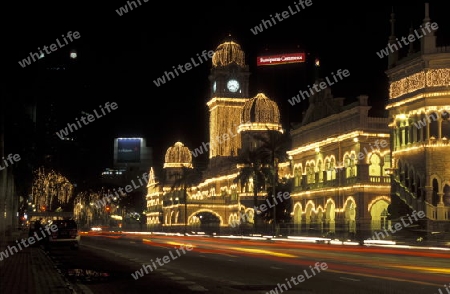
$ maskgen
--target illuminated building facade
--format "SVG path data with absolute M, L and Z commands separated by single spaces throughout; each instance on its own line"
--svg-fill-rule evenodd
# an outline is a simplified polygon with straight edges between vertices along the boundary
M 240 136 L 233 136 L 241 122 L 243 107 L 248 97 L 249 75 L 250 77 L 249 68 L 245 63 L 245 55 L 239 44 L 232 41 L 227 41 L 218 46 L 212 58 L 212 68 L 209 77 L 211 85 L 211 99 L 207 104 L 210 113 L 209 120 L 210 142 L 209 151 L 210 167 L 221 165 L 231 157 L 236 157 L 241 147 L 241 140 Z M 226 134 L 231 134 L 230 138 L 223 140 L 220 139 Z
M 305 233 L 312 232 L 330 233 L 342 236 L 349 236 L 360 231 L 368 232 L 388 226 L 386 214 L 390 199 L 390 177 L 383 171 L 390 166 L 390 151 L 388 122 L 387 118 L 369 116 L 368 96 L 363 95 L 358 97 L 358 101 L 344 106 L 344 98 L 333 98 L 329 87 L 311 97 L 309 106 L 301 123 L 291 130 L 292 148 L 288 153 L 290 161 L 281 165 L 282 175 L 292 177 L 293 181 L 291 196 L 294 202 L 292 214 L 296 231 Z
M 211 98 L 207 103 L 209 110 L 209 119 L 210 141 L 204 146 L 209 152 L 209 165 L 199 178 L 197 185 L 191 185 L 192 169 L 192 151 L 181 142 L 178 142 L 167 150 L 164 167 L 164 175 L 159 179 L 153 175 L 149 180 L 147 199 L 147 222 L 149 227 L 162 225 L 169 230 L 172 226 L 176 231 L 187 222 L 190 228 L 200 226 L 201 218 L 213 218 L 208 223 L 215 227 L 227 227 L 240 221 L 242 212 L 252 216 L 254 202 L 252 182 L 242 184 L 236 180 L 239 174 L 238 158 L 242 152 L 242 148 L 251 148 L 251 135 L 256 133 L 263 134 L 268 131 L 282 131 L 278 106 L 261 92 L 250 99 L 248 92 L 250 71 L 245 61 L 245 55 L 239 44 L 231 40 L 218 45 L 212 58 L 212 66 L 209 77 L 211 88 Z M 256 199 L 260 202 L 264 200 L 266 192 L 262 188 Z
M 309 233 L 314 229 L 316 234 L 333 233 L 349 234 L 362 230 L 370 231 L 388 226 L 387 211 L 390 202 L 390 177 L 386 172 L 391 166 L 388 117 L 369 117 L 368 96 L 359 96 L 357 102 L 344 106 L 344 98 L 333 98 L 329 88 L 310 96 L 310 105 L 301 123 L 291 130 L 292 144 L 288 152 L 289 161 L 278 163 L 279 179 L 291 179 L 293 184 L 291 196 L 293 203 L 291 233 Z M 277 104 L 263 93 L 248 98 L 248 68 L 244 61 L 244 54 L 237 42 L 229 41 L 218 46 L 213 56 L 211 73 L 209 77 L 211 85 L 211 98 L 208 103 L 210 119 L 209 165 L 195 185 L 191 185 L 192 167 L 192 150 L 179 141 L 167 150 L 164 167 L 165 174 L 161 177 L 150 176 L 147 197 L 147 213 L 148 229 L 161 228 L 177 231 L 186 223 L 189 228 L 202 227 L 202 218 L 210 217 L 216 220 L 208 224 L 220 228 L 222 232 L 235 229 L 233 225 L 242 221 L 242 215 L 246 212 L 248 224 L 253 222 L 254 205 L 263 203 L 267 196 L 267 189 L 270 183 L 256 183 L 250 178 L 246 181 L 236 180 L 245 166 L 238 164 L 241 156 L 247 151 L 256 149 L 258 142 L 254 140 L 255 136 L 265 136 L 272 132 L 285 133 L 280 122 L 280 114 Z
M 448 167 L 450 160 L 450 146 L 448 142 L 450 137 L 450 47 L 437 47 L 435 31 L 433 30 L 420 38 L 420 49 L 415 52 L 412 43 L 407 56 L 399 59 L 398 54 L 392 54 L 389 58 L 388 69 L 386 73 L 389 79 L 389 101 L 386 108 L 389 112 L 389 125 L 391 132 L 392 156 L 393 169 L 392 198 L 393 204 L 392 213 L 397 216 L 416 210 L 425 212 L 427 220 L 422 223 L 420 228 L 429 231 L 448 231 L 450 227 L 449 219 L 450 215 L 450 171 Z M 421 28 L 431 27 L 428 4 L 425 4 L 425 17 Z M 396 39 L 394 32 L 394 17 L 392 13 L 390 44 L 394 43 Z

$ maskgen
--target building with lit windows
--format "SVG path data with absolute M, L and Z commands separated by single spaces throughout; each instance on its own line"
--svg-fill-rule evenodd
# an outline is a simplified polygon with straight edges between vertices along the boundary
M 148 173 L 148 167 L 152 165 L 152 148 L 148 146 L 146 138 L 131 137 L 127 138 L 114 138 L 114 155 L 113 166 L 110 168 L 105 168 L 101 176 L 102 183 L 105 184 L 113 185 L 122 187 L 130 184 L 131 180 L 137 179 L 137 177 L 142 177 L 143 173 Z
M 431 30 L 420 39 L 420 50 L 414 50 L 412 42 L 406 57 L 400 58 L 397 52 L 390 55 L 386 73 L 389 79 L 389 100 L 386 108 L 389 112 L 389 125 L 391 133 L 393 183 L 391 196 L 393 203 L 392 213 L 397 216 L 414 211 L 425 211 L 426 217 L 420 224 L 420 229 L 428 232 L 435 231 L 441 232 L 450 230 L 450 171 L 448 167 L 450 160 L 450 90 L 450 47 L 438 47 L 436 41 L 436 30 Z M 426 28 L 433 24 L 430 18 L 428 4 L 425 4 L 425 16 L 421 27 Z M 390 44 L 395 44 L 396 40 L 394 24 L 395 20 L 392 13 Z
M 449 162 L 450 110 L 448 88 L 450 84 L 450 50 L 446 47 L 437 47 L 434 32 L 420 39 L 421 49 L 415 53 L 411 44 L 407 57 L 401 58 L 396 50 L 388 56 L 389 100 L 386 106 L 387 116 L 371 116 L 367 95 L 360 95 L 354 103 L 346 104 L 344 98 L 332 96 L 330 88 L 310 95 L 308 108 L 297 125 L 292 125 L 289 131 L 291 144 L 286 153 L 287 160 L 277 164 L 278 178 L 290 180 L 291 222 L 285 227 L 290 234 L 327 235 L 345 238 L 372 236 L 374 231 L 387 229 L 413 210 L 425 212 L 427 216 L 400 234 L 418 230 L 432 232 L 449 230 L 450 198 L 450 175 L 445 166 Z M 210 77 L 211 97 L 208 102 L 210 142 L 190 149 L 179 141 L 167 150 L 164 175 L 151 177 L 147 197 L 149 227 L 201 227 L 205 218 L 217 228 L 231 230 L 243 220 L 250 224 L 254 222 L 255 207 L 267 200 L 270 183 L 255 183 L 251 177 L 244 181 L 239 178 L 244 166 L 238 163 L 243 152 L 258 148 L 255 136 L 264 136 L 272 132 L 284 133 L 277 104 L 263 93 L 249 98 L 248 83 L 249 72 L 241 46 L 233 41 L 227 41 L 218 46 L 213 56 Z M 192 155 L 209 152 L 209 166 L 192 185 L 196 173 L 185 173 L 196 169 L 192 165 Z M 392 35 L 389 39 L 392 46 L 396 40 L 392 18 Z M 427 4 L 423 28 L 430 22 Z M 323 82 L 318 76 L 315 83 Z
M 198 147 L 191 149 L 178 141 L 166 151 L 163 175 L 155 175 L 152 168 L 147 192 L 147 222 L 150 229 L 160 227 L 179 231 L 184 226 L 206 230 L 201 219 L 209 218 L 208 226 L 231 230 L 243 220 L 251 225 L 254 221 L 254 206 L 263 203 L 267 196 L 268 183 L 255 183 L 252 177 L 245 181 L 237 180 L 243 167 L 238 158 L 246 151 L 257 150 L 258 141 L 254 140 L 255 136 L 266 136 L 271 132 L 285 132 L 280 122 L 280 114 L 277 104 L 263 93 L 248 98 L 248 78 L 250 74 L 240 45 L 231 40 L 218 45 L 212 59 L 212 67 L 209 78 L 211 85 L 211 98 L 207 103 L 210 119 L 209 123 L 210 141 Z M 288 153 L 290 160 L 279 163 L 279 177 L 292 180 L 291 200 L 293 205 L 292 220 L 289 230 L 294 233 L 308 233 L 314 230 L 320 234 L 331 232 L 356 233 L 357 228 L 379 229 L 387 225 L 387 208 L 390 203 L 390 178 L 384 170 L 391 168 L 388 120 L 383 117 L 369 117 L 368 96 L 360 96 L 356 103 L 344 106 L 344 98 L 332 98 L 331 91 L 327 89 L 310 97 L 310 105 L 302 122 L 291 131 L 292 145 Z M 193 174 L 192 157 L 203 152 L 209 152 L 209 166 L 200 176 Z
M 249 135 L 257 133 L 264 133 L 271 131 L 281 132 L 280 115 L 277 104 L 261 92 L 254 97 L 249 97 L 249 68 L 245 61 L 245 55 L 239 44 L 233 41 L 226 41 L 218 46 L 212 58 L 212 67 L 209 78 L 211 86 L 211 98 L 207 103 L 209 110 L 209 125 L 210 141 L 201 146 L 190 149 L 181 142 L 177 142 L 166 151 L 163 175 L 151 177 L 148 187 L 147 202 L 148 206 L 147 221 L 149 227 L 161 225 L 167 228 L 179 228 L 187 223 L 191 227 L 201 227 L 202 220 L 209 219 L 208 226 L 219 227 L 229 227 L 242 219 L 241 215 L 247 212 L 248 222 L 252 222 L 254 211 L 253 207 L 255 203 L 252 182 L 241 184 L 237 179 L 240 169 L 237 163 L 243 146 L 250 149 L 251 142 Z M 209 163 L 207 168 L 198 179 L 197 185 L 192 186 L 189 177 L 196 177 L 185 170 L 192 168 L 192 157 L 204 152 L 209 154 Z M 259 203 L 264 200 L 266 193 L 261 186 L 256 199 Z M 152 168 L 151 173 L 155 174 Z
M 305 234 L 318 232 L 349 237 L 359 231 L 367 232 L 388 226 L 387 211 L 390 200 L 390 176 L 384 171 L 391 167 L 389 131 L 386 117 L 369 117 L 368 96 L 361 95 L 356 102 L 344 106 L 344 98 L 334 98 L 329 88 L 310 97 L 309 107 L 301 123 L 291 131 L 292 149 L 288 151 L 290 162 L 282 164 L 284 172 L 293 178 L 291 196 L 294 202 L 292 214 L 295 231 Z

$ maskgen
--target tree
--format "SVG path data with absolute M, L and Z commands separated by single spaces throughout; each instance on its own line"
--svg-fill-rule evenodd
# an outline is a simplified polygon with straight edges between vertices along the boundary
M 175 190 L 182 191 L 182 198 L 184 202 L 184 234 L 188 233 L 187 232 L 187 221 L 188 223 L 187 214 L 187 189 L 196 185 L 200 182 L 202 175 L 200 171 L 196 169 L 188 167 L 182 167 L 179 172 L 172 175 L 175 179 L 174 180 L 171 188 L 172 192 Z
M 235 179 L 235 182 L 239 182 L 242 186 L 249 182 L 250 179 L 253 180 L 253 194 L 255 211 L 254 214 L 254 231 L 257 232 L 258 222 L 258 215 L 256 209 L 258 206 L 258 193 L 265 189 L 267 180 L 270 173 L 270 170 L 267 165 L 262 161 L 261 157 L 261 153 L 259 149 L 252 150 L 248 149 L 241 153 L 237 160 L 240 169 L 238 175 Z
M 272 194 L 272 198 L 275 199 L 277 192 L 282 190 L 279 186 L 278 165 L 281 162 L 285 162 L 288 158 L 287 151 L 291 145 L 291 139 L 290 134 L 286 132 L 281 132 L 272 130 L 268 130 L 263 134 L 258 134 L 253 136 L 255 140 L 259 141 L 259 153 L 262 162 L 266 162 L 270 166 L 271 172 L 271 184 L 272 188 L 269 192 Z M 279 218 L 277 215 L 277 206 L 280 204 L 274 204 L 273 214 L 270 215 L 273 221 L 274 225 L 275 232 L 277 232 L 277 221 Z
M 47 171 L 42 167 L 35 171 L 32 188 L 33 202 L 36 206 L 36 210 L 48 211 L 52 211 L 62 205 L 66 210 L 70 210 L 70 202 L 73 201 L 72 196 L 73 196 L 74 188 L 73 184 L 65 177 L 59 173 L 52 170 Z

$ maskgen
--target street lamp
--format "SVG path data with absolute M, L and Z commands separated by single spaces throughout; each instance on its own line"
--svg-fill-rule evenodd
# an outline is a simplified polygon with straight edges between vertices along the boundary
M 172 196 L 169 200 L 171 201 L 170 213 L 169 214 L 170 220 L 169 218 L 170 226 L 170 232 L 172 232 L 172 223 L 173 207 L 173 199 Z
M 345 170 L 345 166 L 344 164 L 340 164 L 334 167 L 337 174 L 338 179 L 338 189 L 337 187 L 338 193 L 338 201 L 340 201 L 341 199 L 341 192 L 340 194 L 342 182 L 341 180 L 343 172 L 344 168 Z M 342 196 L 342 197 L 341 215 L 339 219 L 340 219 L 340 224 L 342 232 L 342 237 L 344 237 L 345 227 L 345 219 L 344 210 L 345 200 L 344 202 L 345 195 Z
M 276 216 L 277 218 L 276 211 L 276 203 L 277 203 L 275 198 L 276 194 L 276 188 L 278 172 L 277 173 L 278 163 L 278 158 L 274 157 L 273 168 L 274 166 L 273 185 L 273 189 L 272 194 L 274 206 L 273 210 L 274 226 L 274 235 L 277 236 L 278 234 L 278 230 Z
M 187 220 L 188 222 L 187 215 L 187 193 L 186 189 L 183 189 L 184 197 L 184 235 L 186 235 L 187 231 Z

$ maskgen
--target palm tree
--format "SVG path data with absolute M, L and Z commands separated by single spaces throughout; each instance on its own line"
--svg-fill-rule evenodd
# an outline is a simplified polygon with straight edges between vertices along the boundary
M 276 194 L 279 189 L 278 163 L 286 161 L 288 157 L 286 153 L 290 147 L 291 141 L 290 134 L 286 132 L 281 132 L 272 130 L 268 130 L 263 134 L 258 134 L 253 136 L 255 140 L 259 141 L 259 154 L 262 161 L 268 163 L 271 168 L 271 179 L 272 189 L 270 190 L 272 193 L 272 198 L 275 199 Z M 272 215 L 275 231 L 277 231 L 277 224 L 276 205 L 274 205 L 273 215 Z
M 253 180 L 253 194 L 255 211 L 254 216 L 254 231 L 257 232 L 257 213 L 256 209 L 258 206 L 258 193 L 265 188 L 269 173 L 270 170 L 265 162 L 262 161 L 261 153 L 259 149 L 249 150 L 243 151 L 237 159 L 238 164 L 240 168 L 239 175 L 235 178 L 235 182 L 240 182 L 242 185 L 246 183 L 251 179 Z
M 200 182 L 202 174 L 199 170 L 192 168 L 186 167 L 182 167 L 178 173 L 173 174 L 174 180 L 171 189 L 173 191 L 176 189 L 183 192 L 183 196 L 182 198 L 184 202 L 184 234 L 188 233 L 187 232 L 187 221 L 188 223 L 187 214 L 187 189 L 196 185 Z

